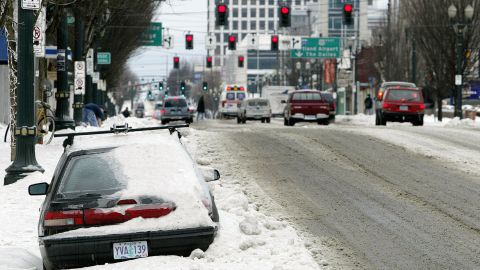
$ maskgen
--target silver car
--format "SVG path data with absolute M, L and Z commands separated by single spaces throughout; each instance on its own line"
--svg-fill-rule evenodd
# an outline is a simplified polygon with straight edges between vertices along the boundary
M 246 123 L 247 120 L 259 120 L 263 123 L 270 123 L 272 113 L 270 103 L 268 99 L 256 98 L 248 99 L 242 101 L 238 110 L 237 115 L 237 122 L 238 124 L 242 123 Z
M 172 121 L 184 121 L 188 124 L 193 122 L 193 118 L 189 110 L 185 97 L 181 96 L 172 96 L 164 99 L 163 106 L 161 113 L 161 122 L 163 125 L 167 124 Z

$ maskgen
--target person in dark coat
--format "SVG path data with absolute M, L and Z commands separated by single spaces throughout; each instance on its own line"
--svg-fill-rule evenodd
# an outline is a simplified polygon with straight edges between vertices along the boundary
M 197 109 L 197 122 L 201 116 L 202 121 L 203 120 L 205 116 L 205 107 L 204 96 L 202 95 L 199 100 L 198 102 Z
M 370 94 L 367 94 L 367 96 L 365 100 L 364 99 L 365 110 L 365 114 L 367 115 L 371 115 L 373 112 L 372 107 L 373 109 L 373 99 L 372 99 Z
M 129 111 L 127 106 L 123 112 L 122 110 L 122 115 L 126 118 L 128 118 L 130 115 L 130 111 Z

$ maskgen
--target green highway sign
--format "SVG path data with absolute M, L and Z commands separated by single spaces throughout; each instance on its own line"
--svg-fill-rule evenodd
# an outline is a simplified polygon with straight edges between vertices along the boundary
M 340 58 L 341 54 L 341 43 L 340 38 L 302 38 L 302 49 L 297 49 L 291 50 L 291 58 Z
M 143 46 L 162 46 L 162 40 L 163 42 L 162 35 L 162 23 L 158 22 L 151 22 L 150 25 L 141 36 L 140 39 L 140 44 Z
M 111 56 L 110 52 L 97 52 L 97 64 L 100 65 L 107 65 L 111 64 Z

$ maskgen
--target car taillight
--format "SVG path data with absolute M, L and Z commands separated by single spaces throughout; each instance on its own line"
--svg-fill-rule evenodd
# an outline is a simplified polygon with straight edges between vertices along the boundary
M 226 102 L 227 101 L 222 101 L 221 105 L 222 103 L 222 107 L 224 107 Z
M 421 110 L 425 110 L 425 103 L 424 105 L 423 103 L 419 105 L 419 109 Z
M 44 226 L 48 227 L 59 226 L 67 226 L 82 225 L 84 224 L 83 217 L 83 211 L 81 210 L 69 210 L 67 211 L 49 211 L 45 213 L 44 220 Z
M 162 115 L 165 114 L 166 110 L 164 109 L 162 109 L 161 112 Z
M 99 208 L 95 209 L 88 209 L 84 210 L 85 221 L 85 225 L 103 225 L 121 223 L 138 217 L 147 218 L 158 218 L 167 215 L 176 209 L 175 203 L 162 203 L 160 204 L 154 204 L 140 205 L 129 208 L 119 212 L 109 209 L 103 209 Z
M 331 103 L 331 107 L 334 112 L 336 109 L 336 105 L 333 101 L 333 103 Z
M 389 109 L 390 108 L 390 104 L 386 102 L 384 102 L 382 106 L 383 109 Z

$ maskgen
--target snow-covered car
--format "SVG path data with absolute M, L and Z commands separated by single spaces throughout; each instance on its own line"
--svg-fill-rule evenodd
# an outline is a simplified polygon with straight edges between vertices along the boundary
M 270 123 L 272 114 L 270 104 L 268 99 L 258 98 L 252 98 L 250 99 L 244 99 L 241 103 L 239 109 L 238 107 L 237 122 L 238 124 L 242 123 L 246 123 L 247 120 L 259 120 L 263 123 Z
M 57 166 L 51 182 L 34 184 L 29 187 L 29 195 L 46 195 L 40 211 L 38 230 L 40 250 L 45 269 L 52 269 L 78 267 L 117 262 L 128 259 L 167 254 L 188 255 L 194 249 L 206 250 L 213 241 L 217 231 L 219 218 L 214 199 L 206 182 L 220 179 L 220 173 L 212 168 L 198 167 L 182 144 L 172 136 L 164 134 L 164 138 L 154 135 L 137 133 L 133 138 L 129 135 L 117 135 L 106 143 L 99 138 L 91 141 L 87 147 L 75 145 L 66 149 Z

